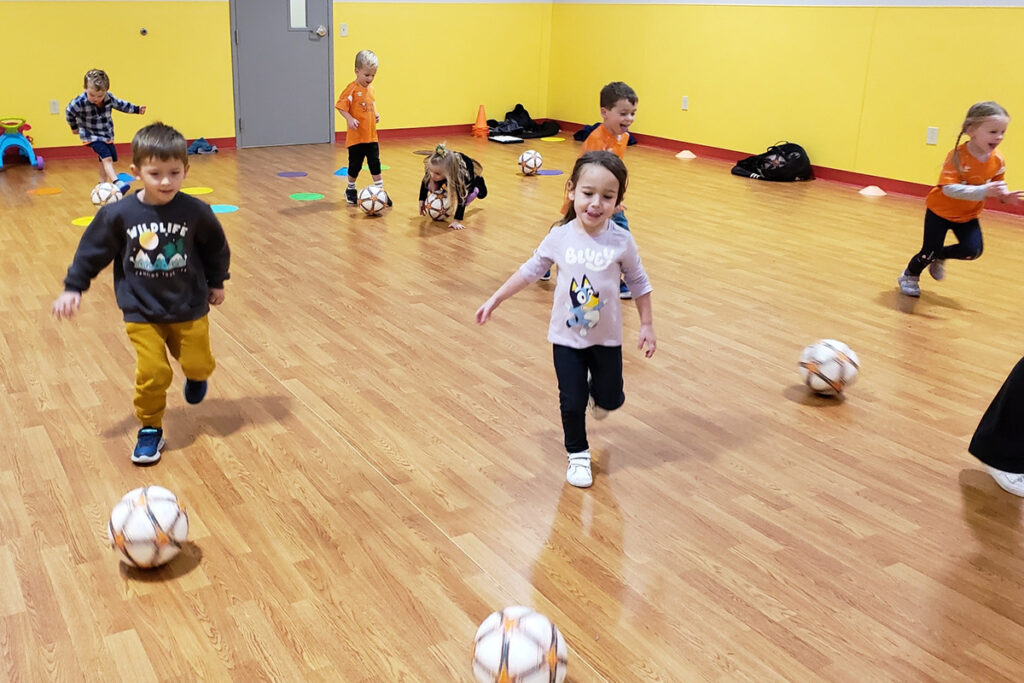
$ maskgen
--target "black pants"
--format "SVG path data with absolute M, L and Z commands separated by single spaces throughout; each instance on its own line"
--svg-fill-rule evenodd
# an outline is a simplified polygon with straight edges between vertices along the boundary
M 927 209 L 924 224 L 924 236 L 921 251 L 910 260 L 907 267 L 908 273 L 917 277 L 932 262 L 938 259 L 949 259 L 972 260 L 981 256 L 983 249 L 983 241 L 979 222 L 977 218 L 964 223 L 955 223 L 939 216 Z M 944 246 L 946 234 L 951 229 L 959 242 L 949 246 Z
M 376 141 L 367 143 L 361 143 L 348 147 L 349 156 L 348 171 L 348 177 L 352 179 L 357 178 L 365 159 L 372 176 L 381 175 L 381 167 L 379 151 L 379 145 Z
M 569 454 L 589 450 L 586 433 L 586 413 L 589 396 L 593 395 L 597 406 L 609 410 L 615 410 L 624 403 L 621 346 L 611 347 L 599 346 L 577 349 L 555 344 L 553 348 L 553 358 L 559 389 L 559 396 L 565 447 Z M 588 370 L 592 377 L 588 386 Z
M 474 189 L 478 189 L 477 199 L 484 199 L 488 194 L 486 185 L 483 177 L 479 175 L 476 175 L 471 178 L 467 184 L 467 191 L 471 193 Z
M 1016 474 L 1024 473 L 1024 358 L 1022 358 L 1011 371 L 981 419 L 969 446 L 969 451 L 985 464 L 1000 470 Z

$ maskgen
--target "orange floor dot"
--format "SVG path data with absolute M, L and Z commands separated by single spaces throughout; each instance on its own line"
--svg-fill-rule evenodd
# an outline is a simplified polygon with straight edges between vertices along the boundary
M 39 187 L 28 191 L 28 194 L 37 196 L 52 195 L 58 194 L 62 192 L 62 188 L 52 187 Z

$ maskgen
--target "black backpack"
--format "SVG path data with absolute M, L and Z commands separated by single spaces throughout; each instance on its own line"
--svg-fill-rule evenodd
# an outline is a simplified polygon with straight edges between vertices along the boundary
M 793 181 L 812 180 L 814 176 L 809 158 L 805 150 L 799 144 L 783 141 L 770 146 L 765 153 L 754 155 L 738 161 L 731 171 L 734 175 L 772 181 Z

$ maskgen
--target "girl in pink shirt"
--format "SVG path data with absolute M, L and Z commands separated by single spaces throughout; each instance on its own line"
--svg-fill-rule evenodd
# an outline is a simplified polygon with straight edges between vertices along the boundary
M 588 404 L 595 419 L 600 419 L 623 404 L 621 300 L 618 295 L 620 276 L 632 290 L 641 321 L 637 347 L 649 358 L 655 353 L 656 341 L 652 319 L 651 287 L 631 233 L 612 222 L 612 216 L 622 203 L 628 174 L 622 160 L 610 152 L 596 151 L 584 154 L 577 161 L 568 185 L 570 204 L 563 219 L 553 227 L 532 256 L 476 311 L 477 324 L 485 323 L 499 304 L 541 277 L 555 263 L 559 269 L 547 339 L 553 344 L 554 364 L 558 380 L 565 447 L 568 453 L 567 482 L 578 487 L 589 487 L 593 480 L 585 423 Z

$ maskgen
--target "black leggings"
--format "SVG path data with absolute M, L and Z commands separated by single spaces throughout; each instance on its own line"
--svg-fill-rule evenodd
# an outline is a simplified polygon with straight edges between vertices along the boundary
M 553 358 L 559 389 L 559 395 L 565 447 L 569 454 L 589 450 L 586 433 L 586 413 L 589 396 L 593 395 L 597 406 L 609 410 L 615 410 L 624 403 L 621 347 L 594 346 L 580 349 L 555 344 L 553 348 Z M 592 379 L 588 387 L 588 370 Z
M 467 185 L 467 191 L 471 193 L 474 189 L 478 189 L 477 199 L 484 199 L 487 195 L 487 188 L 482 175 L 474 175 Z
M 358 175 L 365 159 L 369 168 L 371 175 L 376 176 L 381 174 L 381 167 L 379 151 L 379 145 L 376 141 L 367 143 L 361 143 L 348 147 L 349 156 L 348 173 L 348 177 L 354 180 Z
M 921 251 L 908 262 L 907 271 L 910 275 L 918 276 L 932 262 L 939 259 L 949 259 L 972 260 L 980 257 L 983 251 L 983 241 L 979 222 L 977 218 L 964 223 L 957 223 L 941 217 L 927 209 L 924 224 L 924 236 Z M 949 246 L 944 246 L 946 234 L 951 229 L 959 242 Z

